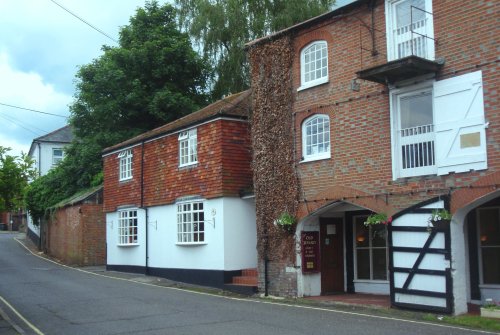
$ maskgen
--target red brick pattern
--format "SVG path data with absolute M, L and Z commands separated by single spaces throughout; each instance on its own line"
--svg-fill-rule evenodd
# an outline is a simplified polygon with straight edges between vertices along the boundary
M 61 208 L 56 211 L 47 224 L 48 228 L 48 233 L 47 250 L 48 254 L 56 258 L 66 264 L 83 266 L 92 265 L 101 265 L 105 264 L 106 258 L 106 234 L 105 217 L 102 211 L 102 205 L 88 204 L 83 204 Z
M 251 188 L 252 181 L 250 139 L 248 125 L 246 121 L 219 119 L 197 127 L 198 155 L 198 163 L 191 166 L 179 167 L 178 148 L 178 134 L 173 134 L 133 147 L 133 179 L 121 183 L 118 178 L 119 164 L 118 152 L 104 157 L 104 211 L 109 212 L 115 211 L 118 206 L 126 205 L 141 206 L 152 206 L 173 203 L 177 198 L 192 195 L 198 195 L 208 199 L 224 196 L 238 196 L 240 191 Z M 143 176 L 143 190 L 141 190 L 141 169 L 142 165 L 144 169 Z M 141 165 L 142 154 L 144 158 Z M 141 205 L 141 194 L 143 198 Z
M 359 46 L 372 47 L 367 28 L 361 26 L 361 22 L 371 23 L 371 12 L 366 6 L 360 6 L 342 18 L 332 18 L 296 33 L 294 43 L 296 56 L 293 67 L 293 83 L 296 143 L 296 158 L 304 199 L 309 201 L 307 207 L 303 202 L 298 216 L 302 217 L 324 203 L 349 197 L 348 201 L 373 210 L 398 211 L 437 195 L 453 192 L 499 170 L 500 166 L 500 118 L 497 87 L 499 80 L 497 56 L 498 36 L 497 19 L 500 3 L 495 1 L 469 2 L 456 6 L 453 1 L 433 1 L 435 36 L 437 40 L 436 57 L 443 57 L 447 63 L 438 75 L 438 80 L 478 70 L 483 70 L 484 95 L 486 119 L 491 123 L 487 130 L 488 150 L 488 170 L 467 173 L 409 178 L 392 181 L 391 134 L 388 90 L 386 86 L 359 80 L 361 87 L 360 92 L 350 91 L 350 85 L 356 71 L 386 62 L 385 17 L 385 2 L 378 2 L 375 11 L 376 44 L 377 56 L 361 50 Z M 316 113 L 329 115 L 331 124 L 331 159 L 305 163 L 300 162 L 302 156 L 301 127 L 303 120 Z M 300 82 L 300 50 L 309 43 L 318 39 L 328 40 L 329 56 L 329 83 L 297 92 Z M 374 196 L 363 201 L 355 196 Z M 382 203 L 380 199 L 386 199 L 385 193 L 389 204 Z

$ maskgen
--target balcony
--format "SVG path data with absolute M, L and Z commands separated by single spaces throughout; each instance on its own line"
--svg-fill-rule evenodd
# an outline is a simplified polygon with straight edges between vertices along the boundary
M 437 72 L 441 69 L 443 62 L 435 61 L 434 48 L 436 42 L 433 37 L 433 14 L 417 7 L 411 6 L 408 9 L 412 15 L 395 19 L 395 27 L 388 27 L 387 33 L 372 28 L 368 32 L 368 36 L 363 36 L 362 27 L 360 31 L 361 59 L 362 69 L 356 72 L 357 78 L 384 84 L 393 84 L 399 81 Z M 387 55 L 382 55 L 376 47 L 382 45 L 387 42 Z M 370 52 L 370 57 L 363 56 L 364 52 Z M 366 47 L 368 42 L 371 47 Z

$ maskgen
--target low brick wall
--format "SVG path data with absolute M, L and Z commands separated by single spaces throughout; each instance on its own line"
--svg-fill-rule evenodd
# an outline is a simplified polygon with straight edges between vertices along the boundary
M 59 209 L 53 214 L 48 222 L 48 234 L 47 253 L 56 258 L 65 264 L 83 266 L 98 265 L 104 265 L 106 258 L 106 235 L 105 216 L 102 210 L 102 205 L 92 204 L 80 204 Z

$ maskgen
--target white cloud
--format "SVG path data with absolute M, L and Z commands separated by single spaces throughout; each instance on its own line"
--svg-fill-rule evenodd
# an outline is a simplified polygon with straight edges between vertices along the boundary
M 0 103 L 28 108 L 44 112 L 69 116 L 68 106 L 72 99 L 69 95 L 56 91 L 53 86 L 44 82 L 42 77 L 38 74 L 33 72 L 26 73 L 13 69 L 5 52 L 0 52 L 0 97 Z M 9 146 L 17 149 L 21 148 L 27 151 L 25 148 L 30 144 L 32 139 L 47 133 L 65 125 L 66 119 L 0 105 L 0 124 L 2 124 L 0 130 L 1 140 L 0 145 L 5 146 Z M 13 154 L 19 154 L 18 151 Z
M 57 114 L 68 115 L 68 107 L 74 94 L 74 80 L 78 67 L 89 63 L 100 55 L 102 45 L 116 45 L 112 41 L 79 20 L 49 0 L 0 0 L 0 102 Z M 18 155 L 21 150 L 27 151 L 32 139 L 66 125 L 64 119 L 6 107 L 0 105 L 0 145 L 16 148 Z M 60 4 L 117 40 L 119 28 L 129 23 L 129 18 L 134 15 L 137 7 L 143 7 L 146 0 L 56 0 Z

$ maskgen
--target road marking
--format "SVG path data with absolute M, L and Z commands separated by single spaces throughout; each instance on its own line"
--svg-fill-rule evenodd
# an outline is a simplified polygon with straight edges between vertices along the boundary
M 19 312 L 6 300 L 1 296 L 0 297 L 0 301 L 1 301 L 18 317 L 38 335 L 44 335 L 44 333 L 42 332 L 35 326 L 31 323 Z M 16 330 L 19 332 L 19 331 L 17 328 Z
M 356 312 L 351 312 L 318 307 L 298 305 L 289 304 L 270 301 L 264 301 L 247 298 L 228 297 L 210 293 L 194 291 L 186 289 L 173 287 L 162 286 L 135 280 L 123 278 L 119 278 L 103 274 L 88 271 L 68 266 L 54 261 L 34 253 L 18 239 L 14 238 L 17 242 L 27 250 L 34 256 L 62 267 L 89 274 L 116 280 L 120 280 L 157 288 L 173 290 L 185 292 L 193 294 L 202 295 L 236 301 L 249 302 L 274 305 L 291 308 L 295 308 L 313 310 L 328 312 L 332 313 L 366 317 L 415 324 L 433 326 L 452 329 L 484 334 L 499 334 L 494 332 L 464 328 L 450 325 L 433 323 L 429 322 L 410 320 L 397 318 L 373 315 Z

